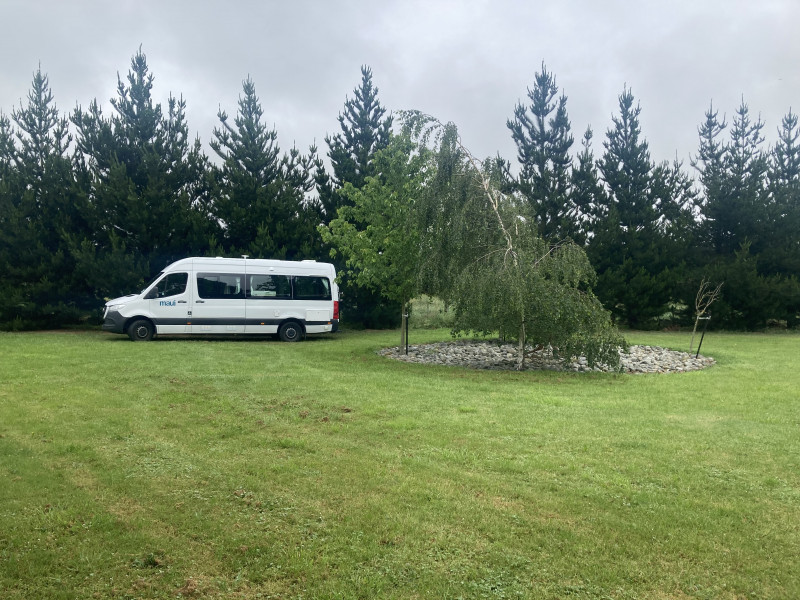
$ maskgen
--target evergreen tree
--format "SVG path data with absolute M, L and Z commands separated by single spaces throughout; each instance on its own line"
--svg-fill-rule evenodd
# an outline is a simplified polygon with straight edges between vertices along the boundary
M 14 137 L 9 118 L 0 110 L 0 176 L 2 176 L 1 183 L 10 174 L 11 168 L 15 162 L 16 150 L 14 142 Z
M 724 119 L 721 123 L 712 106 L 706 113 L 706 120 L 699 130 L 700 136 L 700 146 L 698 158 L 692 164 L 700 171 L 700 179 L 705 195 L 701 210 L 704 220 L 704 237 L 716 255 L 731 256 L 746 242 L 750 242 L 752 251 L 757 254 L 763 247 L 764 228 L 767 220 L 765 190 L 767 167 L 767 157 L 761 148 L 763 141 L 761 120 L 752 121 L 746 104 L 742 102 L 734 117 L 729 142 L 723 143 L 716 139 L 726 126 Z
M 668 322 L 690 322 L 693 316 L 690 312 L 699 284 L 692 276 L 693 272 L 702 261 L 702 254 L 699 250 L 697 216 L 699 212 L 699 199 L 692 180 L 683 169 L 683 163 L 676 158 L 672 163 L 665 161 L 656 166 L 652 172 L 651 197 L 658 216 L 657 231 L 653 241 L 659 259 L 659 263 L 664 270 L 663 277 L 669 276 L 669 308 L 666 312 Z
M 589 253 L 598 275 L 596 290 L 599 298 L 618 317 L 633 327 L 646 327 L 656 325 L 658 317 L 667 311 L 673 294 L 674 278 L 669 267 L 672 258 L 666 257 L 660 239 L 659 223 L 662 219 L 657 210 L 657 201 L 653 196 L 653 168 L 647 143 L 641 136 L 639 117 L 641 110 L 627 87 L 619 97 L 620 114 L 613 118 L 614 126 L 608 130 L 604 153 L 598 165 L 608 195 L 604 218 L 595 222 Z
M 357 189 L 363 187 L 367 177 L 374 174 L 373 161 L 375 154 L 388 146 L 391 136 L 392 116 L 385 116 L 386 110 L 378 100 L 378 88 L 373 85 L 371 68 L 362 65 L 361 70 L 362 77 L 360 85 L 353 90 L 354 98 L 346 98 L 344 112 L 339 114 L 338 119 L 342 131 L 332 136 L 326 136 L 325 140 L 329 150 L 328 154 L 333 172 L 332 177 L 326 174 L 320 163 L 317 173 L 320 197 L 325 217 L 328 221 L 336 217 L 336 211 L 341 204 L 348 203 L 347 198 L 338 193 L 347 182 Z
M 569 187 L 572 162 L 569 152 L 573 142 L 566 107 L 567 98 L 563 94 L 557 98 L 558 89 L 554 75 L 542 64 L 542 70 L 536 73 L 533 89 L 528 89 L 529 106 L 517 103 L 514 113 L 514 118 L 506 121 L 517 147 L 520 172 L 513 188 L 521 193 L 531 206 L 533 215 L 541 236 L 552 241 L 576 233 L 577 229 L 574 211 L 570 205 Z
M 23 236 L 20 230 L 24 225 L 24 218 L 20 218 L 19 201 L 22 194 L 19 174 L 16 167 L 16 159 L 17 153 L 11 121 L 4 113 L 0 111 L 0 328 L 10 328 L 16 318 L 17 326 L 21 326 L 21 318 L 17 318 L 16 309 L 22 300 L 18 279 L 12 275 L 14 262 L 18 248 L 18 241 Z
M 798 116 L 790 110 L 783 119 L 778 131 L 778 140 L 770 156 L 768 175 L 769 210 L 768 229 L 770 233 L 770 243 L 765 246 L 763 260 L 765 272 L 787 275 L 800 275 L 800 128 L 798 128 Z
M 388 147 L 391 139 L 393 117 L 386 115 L 386 110 L 379 102 L 378 89 L 373 83 L 372 71 L 368 66 L 361 66 L 361 84 L 353 90 L 353 98 L 346 98 L 343 112 L 339 114 L 338 119 L 341 131 L 324 139 L 329 147 L 328 156 L 333 172 L 331 176 L 326 173 L 322 161 L 318 161 L 315 176 L 324 222 L 328 223 L 337 217 L 339 207 L 351 205 L 355 195 L 342 193 L 343 188 L 348 184 L 358 191 L 365 185 L 367 178 L 376 174 L 374 162 L 377 153 Z M 371 328 L 391 327 L 397 325 L 397 311 L 377 290 L 358 285 L 358 276 L 335 257 L 334 261 L 340 274 L 339 279 L 343 321 Z M 355 223 L 356 228 L 363 230 L 367 225 Z
M 739 249 L 729 256 L 717 256 L 703 267 L 702 274 L 707 274 L 710 280 L 724 283 L 721 297 L 714 305 L 714 312 L 712 324 L 729 329 L 743 329 L 756 330 L 766 328 L 770 320 L 784 320 L 788 326 L 796 326 L 800 307 L 800 283 L 795 276 L 788 277 L 776 274 L 767 274 L 760 271 L 761 257 L 752 253 L 750 243 L 745 241 Z
M 582 148 L 577 157 L 577 165 L 572 169 L 570 177 L 571 199 L 572 211 L 569 215 L 569 221 L 573 226 L 573 230 L 570 236 L 577 244 L 584 245 L 588 242 L 588 235 L 594 228 L 597 222 L 607 217 L 608 204 L 603 187 L 600 181 L 591 145 L 593 134 L 591 127 L 587 127 L 581 142 Z
M 734 117 L 731 132 L 731 140 L 727 156 L 728 194 L 727 203 L 717 207 L 717 222 L 723 226 L 723 235 L 727 234 L 728 248 L 723 247 L 724 251 L 731 252 L 740 248 L 745 241 L 750 241 L 753 253 L 759 254 L 768 242 L 765 231 L 768 219 L 765 189 L 768 159 L 761 147 L 764 141 L 762 131 L 764 124 L 760 118 L 753 122 L 750 117 L 748 107 L 743 100 Z
M 658 216 L 657 229 L 661 236 L 674 241 L 684 240 L 682 244 L 691 243 L 695 227 L 695 215 L 699 208 L 699 200 L 691 179 L 686 173 L 683 167 L 683 163 L 676 158 L 672 163 L 665 161 L 656 166 L 652 171 L 651 192 L 651 197 L 655 211 Z
M 86 307 L 85 288 L 73 279 L 74 264 L 66 243 L 68 236 L 86 234 L 79 205 L 79 196 L 72 174 L 71 160 L 67 152 L 71 139 L 68 130 L 68 120 L 60 114 L 54 103 L 47 76 L 38 69 L 34 76 L 26 103 L 11 113 L 17 128 L 14 134 L 19 145 L 15 146 L 10 139 L 10 125 L 5 117 L 0 117 L 0 168 L 4 172 L 2 188 L 4 219 L 0 253 L 3 292 L 0 307 L 0 322 L 8 324 L 14 322 L 14 327 L 55 326 L 78 319 L 81 309 Z
M 613 118 L 614 127 L 607 131 L 607 138 L 604 144 L 605 151 L 598 166 L 609 193 L 609 202 L 618 209 L 620 221 L 619 225 L 626 233 L 655 228 L 656 214 L 648 196 L 652 166 L 648 144 L 641 136 L 639 117 L 641 110 L 639 105 L 634 106 L 634 98 L 631 90 L 627 87 L 619 97 L 619 116 Z
M 797 281 L 792 255 L 797 256 L 797 228 L 792 225 L 791 208 L 797 187 L 796 121 L 790 111 L 779 130 L 779 140 L 771 156 L 763 150 L 763 121 L 751 119 L 748 106 L 742 101 L 733 118 L 729 141 L 721 142 L 716 139 L 726 126 L 711 107 L 706 113 L 706 120 L 700 128 L 700 150 L 693 164 L 699 172 L 704 195 L 701 211 L 703 219 L 701 226 L 706 253 L 705 259 L 697 268 L 696 281 L 703 276 L 726 283 L 714 315 L 720 325 L 736 328 L 757 328 L 765 326 L 769 319 L 782 319 L 795 324 L 800 308 L 800 285 Z
M 214 215 L 222 227 L 221 246 L 225 253 L 277 259 L 295 259 L 317 257 L 320 247 L 316 227 L 321 218 L 315 204 L 306 201 L 306 194 L 312 190 L 314 185 L 310 170 L 315 149 L 311 149 L 311 156 L 303 156 L 294 148 L 282 157 L 277 142 L 277 132 L 267 128 L 263 121 L 263 112 L 252 80 L 248 77 L 243 83 L 243 95 L 239 98 L 237 115 L 233 124 L 229 123 L 227 113 L 221 110 L 217 113 L 222 127 L 215 129 L 211 147 L 223 161 L 221 167 L 214 169 L 215 196 Z
M 72 120 L 78 130 L 79 169 L 89 183 L 88 201 L 95 239 L 75 245 L 74 252 L 79 258 L 79 267 L 87 278 L 91 279 L 100 296 L 116 295 L 136 287 L 166 264 L 186 255 L 204 252 L 209 240 L 208 193 L 203 180 L 207 162 L 197 138 L 192 145 L 188 139 L 188 128 L 185 118 L 185 101 L 170 95 L 165 115 L 160 104 L 152 99 L 153 76 L 149 70 L 145 56 L 140 50 L 134 55 L 126 80 L 118 77 L 117 96 L 111 102 L 115 112 L 111 118 L 104 117 L 96 99 L 85 111 L 79 107 L 73 113 Z
M 692 165 L 699 173 L 699 178 L 704 194 L 700 207 L 704 220 L 702 231 L 704 237 L 703 241 L 718 253 L 722 252 L 723 244 L 723 228 L 717 223 L 716 216 L 717 209 L 725 192 L 726 180 L 726 158 L 728 150 L 727 144 L 718 139 L 727 126 L 724 117 L 720 120 L 718 111 L 713 110 L 713 102 L 705 114 L 705 120 L 698 129 L 700 140 L 698 156 L 692 160 Z

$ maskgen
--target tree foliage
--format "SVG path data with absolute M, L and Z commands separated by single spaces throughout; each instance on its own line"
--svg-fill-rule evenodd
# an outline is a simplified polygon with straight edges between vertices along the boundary
M 581 141 L 581 150 L 577 156 L 577 163 L 570 173 L 570 192 L 574 213 L 571 236 L 576 243 L 585 246 L 591 233 L 599 221 L 607 216 L 608 201 L 598 171 L 592 148 L 593 130 L 588 126 Z
M 263 112 L 252 80 L 248 78 L 243 83 L 243 93 L 239 98 L 237 114 L 233 124 L 229 123 L 227 112 L 220 110 L 218 114 L 221 126 L 215 130 L 211 147 L 223 162 L 212 169 L 213 190 L 215 200 L 211 213 L 221 228 L 220 244 L 224 253 L 283 259 L 298 259 L 316 257 L 321 249 L 316 229 L 321 217 L 317 204 L 308 200 L 307 195 L 314 187 L 311 171 L 316 149 L 312 147 L 308 155 L 302 155 L 295 147 L 282 156 L 277 143 L 277 132 L 267 128 L 263 121 Z
M 778 131 L 778 140 L 775 146 L 768 165 L 766 190 L 768 215 L 766 228 L 770 239 L 769 243 L 764 245 L 762 262 L 764 271 L 788 276 L 800 274 L 800 128 L 798 128 L 798 116 L 790 110 L 783 119 Z
M 13 135 L 8 118 L 0 114 L 0 207 L 2 230 L 0 242 L 0 322 L 11 323 L 13 327 L 53 326 L 64 320 L 74 319 L 87 304 L 85 287 L 72 279 L 75 270 L 74 257 L 64 250 L 65 240 L 72 235 L 86 235 L 87 229 L 68 151 L 70 140 L 67 118 L 60 114 L 54 102 L 47 76 L 38 69 L 34 74 L 27 101 L 12 112 L 11 117 L 17 128 Z
M 51 327 L 95 316 L 105 298 L 132 291 L 170 261 L 192 254 L 244 254 L 276 258 L 324 258 L 333 249 L 341 280 L 343 318 L 372 327 L 397 323 L 397 305 L 415 289 L 439 295 L 457 307 L 461 331 L 501 330 L 507 337 L 529 337 L 569 353 L 570 322 L 562 321 L 562 306 L 593 335 L 617 336 L 596 309 L 592 288 L 618 322 L 637 328 L 692 323 L 690 308 L 701 280 L 725 281 L 711 325 L 753 329 L 777 323 L 795 327 L 800 320 L 800 125 L 791 109 L 778 126 L 774 146 L 764 143 L 765 125 L 742 100 L 728 121 L 712 103 L 700 125 L 694 180 L 678 160 L 654 162 L 640 124 L 640 107 L 626 85 L 598 158 L 593 151 L 591 126 L 574 149 L 565 96 L 544 64 L 507 122 L 518 155 L 515 167 L 501 158 L 477 162 L 459 141 L 456 129 L 408 112 L 394 141 L 393 117 L 381 103 L 368 66 L 338 117 L 340 131 L 326 137 L 329 171 L 315 150 L 281 152 L 250 78 L 244 81 L 235 117 L 220 109 L 210 144 L 213 160 L 206 158 L 199 138 L 189 139 L 185 99 L 170 95 L 163 105 L 154 99 L 155 79 L 141 50 L 136 52 L 124 77 L 117 74 L 117 89 L 107 116 L 96 99 L 66 117 L 57 110 L 46 74 L 36 69 L 28 95 L 10 111 L 0 111 L 0 328 Z M 584 248 L 598 279 L 587 271 Z
M 328 155 L 333 173 L 330 177 L 320 163 L 317 173 L 322 208 L 327 221 L 336 218 L 338 207 L 350 202 L 350 196 L 340 193 L 347 183 L 357 189 L 363 187 L 367 178 L 375 173 L 373 159 L 378 152 L 387 147 L 390 141 L 393 118 L 386 115 L 386 110 L 380 103 L 378 96 L 379 89 L 373 84 L 372 70 L 366 65 L 361 67 L 362 78 L 359 86 L 353 90 L 353 98 L 346 98 L 343 112 L 338 117 L 340 132 L 324 137 L 329 149 Z
M 520 170 L 514 181 L 513 189 L 528 202 L 540 236 L 552 241 L 576 234 L 576 224 L 579 218 L 573 206 L 570 191 L 570 175 L 572 164 L 570 150 L 574 141 L 566 109 L 567 97 L 563 94 L 559 97 L 555 76 L 542 64 L 541 71 L 537 72 L 534 79 L 534 87 L 528 89 L 529 105 L 518 103 L 514 111 L 514 117 L 506 122 L 517 148 Z
M 333 258 L 343 258 L 342 274 L 359 287 L 375 291 L 397 306 L 398 312 L 418 292 L 418 276 L 420 257 L 420 231 L 417 225 L 417 213 L 426 175 L 424 154 L 416 153 L 408 135 L 394 136 L 387 147 L 377 152 L 373 158 L 374 174 L 367 177 L 360 189 L 347 182 L 341 191 L 349 202 L 338 209 L 337 218 L 320 228 L 324 241 L 333 248 Z
M 662 165 L 657 168 L 652 164 L 648 145 L 642 134 L 639 118 L 641 110 L 630 89 L 625 88 L 619 98 L 619 114 L 613 117 L 613 125 L 607 132 L 603 155 L 598 162 L 598 169 L 605 187 L 605 206 L 599 211 L 600 215 L 593 223 L 592 235 L 588 251 L 598 275 L 597 294 L 618 319 L 634 327 L 652 327 L 669 309 L 680 259 L 679 248 L 665 244 L 667 229 L 680 218 L 682 207 L 689 200 L 680 196 L 689 193 L 685 181 L 676 172 L 677 166 Z
M 79 177 L 86 181 L 85 195 L 92 235 L 88 240 L 75 239 L 72 249 L 78 263 L 77 269 L 92 280 L 93 286 L 101 296 L 119 295 L 142 283 L 169 262 L 198 251 L 206 245 L 208 237 L 208 201 L 204 183 L 206 161 L 198 138 L 193 144 L 189 142 L 185 113 L 185 100 L 169 96 L 166 112 L 152 98 L 153 76 L 149 70 L 146 57 L 140 50 L 132 59 L 126 79 L 118 78 L 117 97 L 111 100 L 115 113 L 109 118 L 104 116 L 98 102 L 93 100 L 86 111 L 78 107 L 71 117 L 77 131 L 77 158 L 80 166 Z M 118 278 L 106 276 L 108 267 L 119 269 L 126 275 Z
M 435 168 L 440 175 L 436 185 L 426 188 L 425 213 L 435 224 L 423 218 L 421 231 L 428 233 L 449 229 L 453 232 L 446 242 L 424 243 L 428 272 L 445 274 L 429 291 L 438 294 L 455 309 L 455 331 L 488 334 L 498 332 L 503 338 L 517 340 L 520 345 L 520 366 L 524 358 L 525 342 L 551 347 L 556 355 L 566 357 L 585 355 L 591 364 L 600 362 L 616 366 L 619 362 L 618 349 L 626 343 L 611 322 L 610 316 L 590 290 L 594 274 L 585 252 L 569 239 L 553 244 L 540 237 L 529 205 L 521 199 L 507 196 L 499 191 L 498 176 L 491 161 L 482 163 L 476 160 L 462 144 L 454 124 L 445 125 L 421 113 L 407 113 L 409 124 L 423 144 L 433 139 Z
M 705 120 L 699 129 L 700 141 L 699 152 L 692 165 L 698 170 L 703 195 L 700 212 L 700 245 L 705 254 L 698 271 L 717 281 L 726 281 L 721 297 L 715 308 L 715 319 L 729 328 L 763 328 L 770 321 L 796 325 L 800 316 L 800 285 L 797 280 L 800 257 L 798 241 L 798 180 L 797 119 L 790 110 L 778 131 L 778 141 L 771 153 L 764 150 L 763 123 L 760 118 L 753 120 L 747 104 L 742 100 L 734 115 L 728 140 L 720 139 L 728 124 L 711 106 L 705 114 Z
M 318 159 L 315 176 L 324 222 L 328 223 L 338 218 L 339 207 L 352 206 L 354 200 L 354 190 L 360 190 L 367 182 L 368 178 L 377 174 L 376 157 L 379 152 L 387 148 L 391 141 L 393 117 L 387 115 L 378 98 L 378 88 L 374 85 L 372 71 L 368 66 L 361 66 L 361 83 L 354 89 L 352 98 L 346 98 L 343 111 L 338 117 L 340 132 L 325 137 L 332 172 L 329 176 L 322 161 Z M 364 285 L 364 277 L 359 277 L 353 265 L 348 266 L 340 261 L 342 254 L 329 247 L 328 252 L 334 251 L 332 258 L 340 274 L 339 278 L 343 321 L 353 324 L 371 328 L 394 326 L 398 323 L 398 310 L 379 290 Z M 354 227 L 363 229 L 363 225 L 352 220 L 354 215 L 350 213 L 349 218 Z

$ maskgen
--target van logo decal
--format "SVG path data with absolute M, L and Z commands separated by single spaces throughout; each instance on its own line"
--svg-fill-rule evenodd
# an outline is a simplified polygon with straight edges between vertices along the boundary
M 159 306 L 176 306 L 176 301 L 169 301 L 163 300 L 159 302 Z

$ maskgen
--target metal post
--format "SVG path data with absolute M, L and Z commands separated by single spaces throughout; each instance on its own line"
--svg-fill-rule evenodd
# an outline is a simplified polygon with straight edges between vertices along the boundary
M 705 322 L 701 336 L 696 353 L 695 359 L 699 357 L 700 348 L 701 348 L 706 330 L 711 317 L 710 313 L 705 317 L 700 317 L 700 319 L 705 320 Z
M 409 321 L 408 304 L 404 308 L 404 313 L 405 337 L 404 335 L 405 341 L 405 354 L 408 355 L 408 345 Z

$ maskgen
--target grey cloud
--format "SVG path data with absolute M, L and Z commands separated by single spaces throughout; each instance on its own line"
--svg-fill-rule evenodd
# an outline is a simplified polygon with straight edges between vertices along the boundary
M 544 60 L 569 98 L 568 107 L 576 140 L 588 124 L 595 130 L 595 150 L 598 154 L 624 84 L 630 85 L 641 104 L 643 129 L 655 159 L 687 158 L 696 151 L 696 129 L 710 100 L 730 115 L 743 95 L 754 113 L 763 114 L 768 140 L 800 92 L 800 80 L 792 63 L 800 50 L 793 28 L 800 15 L 800 6 L 794 0 L 679 2 L 647 2 L 568 0 L 563 2 L 459 1 L 328 2 L 324 1 L 279 2 L 99 1 L 66 2 L 45 0 L 4 3 L 4 29 L 0 50 L 7 59 L 0 75 L 0 110 L 9 113 L 26 94 L 39 61 L 50 80 L 59 109 L 67 112 L 96 98 L 105 105 L 115 93 L 117 72 L 124 76 L 132 56 L 141 44 L 155 77 L 155 96 L 164 102 L 170 92 L 187 99 L 189 128 L 207 143 L 211 138 L 218 107 L 234 114 L 243 78 L 253 77 L 268 123 L 276 126 L 282 148 L 296 144 L 302 149 L 338 130 L 337 115 L 359 81 L 361 64 L 371 65 L 382 103 L 392 110 L 416 108 L 457 123 L 467 144 L 479 155 L 490 156 L 498 152 L 511 159 L 516 154 L 505 123 Z

